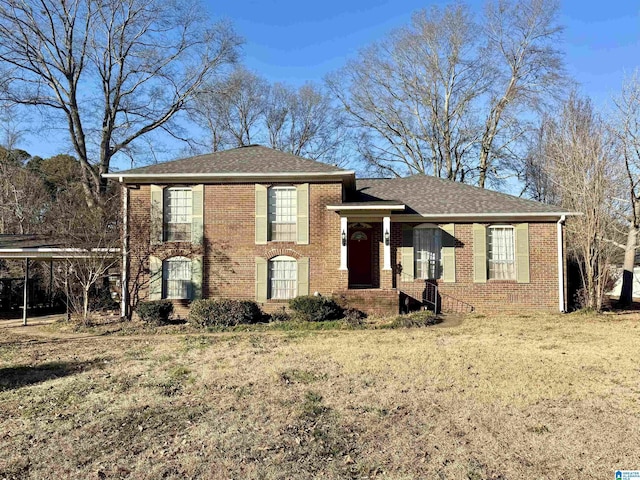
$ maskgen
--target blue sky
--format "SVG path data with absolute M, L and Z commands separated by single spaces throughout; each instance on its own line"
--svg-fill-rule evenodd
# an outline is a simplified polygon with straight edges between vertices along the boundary
M 427 3 L 414 0 L 326 0 L 322 2 L 309 2 L 288 0 L 228 0 L 224 2 L 208 2 L 207 7 L 214 18 L 227 18 L 246 41 L 243 50 L 243 64 L 270 80 L 299 85 L 307 81 L 321 81 L 326 74 L 339 68 L 361 48 L 382 37 L 392 30 L 409 22 L 412 12 L 436 4 L 443 5 L 449 2 L 439 1 Z M 591 96 L 597 106 L 604 106 L 610 97 L 618 92 L 625 74 L 632 73 L 640 64 L 640 3 L 635 0 L 586 1 L 566 0 L 561 3 L 560 22 L 566 27 L 563 44 L 558 47 L 566 53 L 565 61 L 568 73 L 579 82 L 582 93 Z M 20 146 L 34 155 L 49 156 L 64 150 L 64 146 L 49 141 L 45 135 L 25 138 Z M 470 0 L 469 5 L 479 10 L 484 2 L 479 0 Z
M 288 0 L 252 0 L 220 3 L 211 1 L 208 5 L 212 14 L 232 20 L 240 34 L 245 38 L 244 57 L 247 66 L 272 80 L 299 84 L 309 80 L 320 81 L 324 75 L 340 67 L 346 59 L 354 56 L 358 50 L 392 30 L 409 22 L 412 12 L 434 4 L 443 5 L 450 2 L 440 1 L 426 3 L 413 0 L 326 0 L 322 2 L 303 2 Z M 565 25 L 564 44 L 559 47 L 566 52 L 567 71 L 580 83 L 583 92 L 591 96 L 597 104 L 603 103 L 619 89 L 625 72 L 632 72 L 640 61 L 640 2 L 633 0 L 592 1 L 565 0 L 561 5 L 561 24 Z M 473 0 L 468 3 L 476 10 L 482 9 L 483 1 Z

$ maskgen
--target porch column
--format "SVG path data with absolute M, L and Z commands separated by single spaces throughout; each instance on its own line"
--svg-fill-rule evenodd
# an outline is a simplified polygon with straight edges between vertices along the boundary
M 347 254 L 348 232 L 348 217 L 340 217 L 340 243 L 341 247 L 340 254 L 340 266 L 339 270 L 348 270 L 347 263 Z
M 384 216 L 383 219 L 383 233 L 384 255 L 384 259 L 383 270 L 391 270 L 391 231 L 390 216 Z
M 29 259 L 26 257 L 25 264 L 24 290 L 23 293 L 23 326 L 27 326 L 27 320 L 28 298 L 28 290 L 29 268 Z

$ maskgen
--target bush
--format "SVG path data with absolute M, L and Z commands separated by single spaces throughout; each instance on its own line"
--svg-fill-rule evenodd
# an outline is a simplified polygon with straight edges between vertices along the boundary
M 334 300 L 321 296 L 299 296 L 289 301 L 289 307 L 294 311 L 295 315 L 299 320 L 315 322 L 338 319 L 342 316 L 343 309 Z
M 173 312 L 173 303 L 168 300 L 160 300 L 158 301 L 154 301 L 140 302 L 135 310 L 143 322 L 159 325 L 167 324 Z
M 400 315 L 394 318 L 390 324 L 388 324 L 388 328 L 405 328 L 424 327 L 434 325 L 440 323 L 441 321 L 433 312 L 425 310 L 426 311 L 420 311 L 404 315 Z
M 291 316 L 286 312 L 285 311 L 281 311 L 279 312 L 275 312 L 270 315 L 270 321 L 273 322 L 286 322 L 291 320 Z
M 348 308 L 343 312 L 344 318 L 344 322 L 351 327 L 360 327 L 364 325 L 364 320 L 368 315 L 364 312 L 355 308 Z
M 257 304 L 252 301 L 243 301 L 227 299 L 203 299 L 194 301 L 191 305 L 189 316 L 189 322 L 202 327 L 213 326 L 234 326 L 240 324 L 252 324 L 262 321 L 262 312 Z

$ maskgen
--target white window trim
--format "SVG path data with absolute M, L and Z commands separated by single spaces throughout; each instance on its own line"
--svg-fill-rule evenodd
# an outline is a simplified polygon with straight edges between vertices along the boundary
M 281 242 L 279 241 L 290 242 L 295 241 L 296 237 L 297 212 L 298 208 L 297 203 L 297 190 L 295 186 L 289 185 L 279 185 L 269 187 L 267 193 L 267 210 L 268 232 L 268 241 Z M 287 239 L 274 239 L 272 228 L 273 225 L 292 225 L 290 234 L 291 238 Z M 274 193 L 279 191 L 285 191 L 290 193 L 290 205 L 278 207 L 277 198 Z M 288 208 L 292 211 L 288 215 L 284 215 L 280 212 L 278 212 L 279 208 Z M 290 217 L 285 221 L 277 219 L 277 217 Z
M 281 255 L 269 259 L 267 266 L 268 271 L 267 276 L 267 298 L 271 300 L 288 300 L 297 297 L 297 285 L 298 281 L 297 274 L 297 261 L 295 258 L 288 256 Z M 290 270 L 286 271 L 284 270 L 280 273 L 289 273 L 292 278 L 285 278 L 279 279 L 273 277 L 274 271 L 274 267 L 278 262 L 290 264 Z M 292 282 L 291 286 L 287 287 L 274 288 L 274 282 Z M 279 294 L 274 295 L 274 291 L 283 291 L 290 292 L 283 296 Z
M 181 300 L 190 300 L 193 296 L 192 273 L 192 260 L 189 258 L 181 256 L 166 258 L 162 263 L 162 299 Z M 169 271 L 168 266 L 173 262 L 177 263 L 180 262 L 187 263 L 189 267 L 185 269 L 188 273 L 188 278 L 172 279 L 168 279 Z M 169 295 L 168 281 L 183 282 L 188 282 L 186 286 L 186 296 Z
M 193 195 L 191 187 L 167 187 L 162 194 L 164 195 L 163 202 L 163 241 L 180 242 L 191 242 L 191 234 L 187 235 L 188 238 L 182 240 L 168 239 L 168 230 L 167 225 L 189 225 L 189 232 L 191 228 L 193 208 Z M 175 221 L 175 217 L 172 217 L 171 206 L 171 194 L 174 192 L 190 192 L 187 197 L 190 205 L 186 206 L 186 212 L 174 215 L 186 216 L 186 221 Z
M 517 266 L 516 257 L 516 249 L 515 240 L 516 234 L 514 225 L 506 224 L 496 224 L 487 226 L 487 249 L 486 253 L 487 257 L 487 280 L 498 280 L 513 281 L 517 280 L 516 264 Z M 511 265 L 511 270 L 509 278 L 495 278 L 492 274 L 492 263 L 494 263 L 492 259 L 493 253 L 493 242 L 491 241 L 492 235 L 492 230 L 507 229 L 511 231 L 512 242 L 511 249 L 511 261 L 499 262 L 507 265 Z
M 442 230 L 439 225 L 430 223 L 424 223 L 413 227 L 414 271 L 414 278 L 422 280 L 436 280 L 442 278 Z M 416 233 L 421 230 L 432 230 L 440 233 L 435 235 L 435 238 L 439 238 L 439 251 L 429 253 L 435 253 L 437 257 L 435 261 L 434 267 L 436 275 L 432 276 L 422 274 L 421 276 L 418 272 L 424 272 L 425 269 L 418 267 L 420 263 L 425 264 L 429 261 L 427 260 L 420 260 L 419 257 L 416 242 Z M 427 272 L 431 270 L 430 268 L 426 268 Z

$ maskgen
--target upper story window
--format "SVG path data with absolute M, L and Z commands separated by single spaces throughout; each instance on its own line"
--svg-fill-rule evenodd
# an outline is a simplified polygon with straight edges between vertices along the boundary
M 164 241 L 172 242 L 191 241 L 192 209 L 192 192 L 191 188 L 185 187 L 173 187 L 164 189 Z
M 490 226 L 487 230 L 487 250 L 488 272 L 488 278 L 496 280 L 516 280 L 515 255 L 515 239 L 513 226 Z
M 164 261 L 162 265 L 163 293 L 162 297 L 168 299 L 191 299 L 193 294 L 192 290 L 192 263 L 190 259 L 185 257 L 172 257 Z
M 415 278 L 424 279 L 438 279 L 441 275 L 441 261 L 442 233 L 441 229 L 437 227 L 425 226 L 419 226 L 413 229 L 413 239 L 415 270 Z
M 291 299 L 296 297 L 297 293 L 297 262 L 294 258 L 286 256 L 279 256 L 272 258 L 269 262 L 269 268 L 268 272 L 269 282 L 269 287 L 268 298 L 273 299 Z
M 291 186 L 276 186 L 268 189 L 268 226 L 269 240 L 274 241 L 296 241 L 297 201 L 296 187 Z

